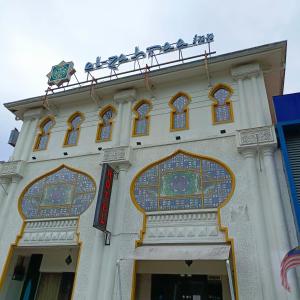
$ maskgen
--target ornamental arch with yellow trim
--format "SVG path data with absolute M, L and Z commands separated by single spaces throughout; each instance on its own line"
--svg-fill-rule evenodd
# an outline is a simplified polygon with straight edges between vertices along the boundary
M 162 159 L 151 164 L 140 171 L 135 177 L 131 185 L 131 198 L 137 208 L 142 212 L 179 210 L 209 208 L 217 208 L 230 199 L 233 193 L 235 185 L 235 177 L 231 170 L 223 163 L 216 159 L 196 154 L 189 153 L 183 150 L 179 150 L 174 153 Z
M 74 285 L 72 290 L 71 299 L 74 299 L 74 292 L 77 281 L 78 269 L 82 247 L 82 242 L 80 239 L 79 224 L 81 215 L 89 208 L 95 197 L 96 191 L 96 181 L 88 174 L 78 169 L 63 164 L 58 167 L 36 178 L 25 187 L 19 197 L 18 202 L 18 210 L 23 220 L 21 228 L 15 240 L 9 247 L 8 251 L 0 276 L 0 290 L 7 278 L 8 272 L 14 252 L 19 246 L 20 241 L 24 238 L 24 235 L 28 222 L 38 222 L 45 218 L 49 222 L 52 218 L 54 222 L 72 217 L 77 219 L 77 224 L 74 232 L 75 236 L 76 246 L 78 247 L 77 262 L 75 269 Z M 69 185 L 67 192 L 63 197 L 59 197 L 59 202 L 49 203 L 53 200 L 53 186 L 60 188 L 64 185 Z M 37 210 L 44 210 L 44 214 L 48 209 L 48 215 L 35 214 L 31 212 L 29 214 L 26 207 L 23 206 L 27 196 L 35 201 L 35 205 L 29 204 Z M 58 211 L 53 215 L 52 209 L 63 209 L 63 214 Z M 84 196 L 83 202 L 79 201 Z M 50 191 L 46 189 L 50 187 Z
M 224 242 L 230 245 L 232 250 L 231 255 L 233 271 L 235 297 L 239 300 L 236 260 L 234 243 L 234 239 L 228 236 L 228 228 L 222 225 L 221 216 L 221 209 L 230 201 L 235 189 L 235 177 L 230 168 L 221 161 L 217 159 L 181 150 L 178 150 L 173 153 L 148 165 L 136 174 L 131 183 L 130 191 L 133 204 L 143 215 L 143 223 L 140 232 L 140 238 L 136 242 L 136 247 L 142 246 L 147 229 L 147 217 L 148 213 L 164 211 L 170 212 L 178 210 L 198 210 L 204 208 L 215 208 L 217 212 L 217 217 L 216 224 L 220 232 L 224 233 Z M 134 267 L 132 283 L 133 281 L 131 300 L 135 298 L 136 271 Z
M 18 204 L 19 212 L 23 219 L 61 218 L 66 217 L 76 217 L 81 215 L 90 205 L 95 198 L 96 188 L 96 184 L 93 178 L 89 175 L 79 170 L 74 169 L 63 164 L 57 168 L 37 178 L 27 185 L 20 196 Z

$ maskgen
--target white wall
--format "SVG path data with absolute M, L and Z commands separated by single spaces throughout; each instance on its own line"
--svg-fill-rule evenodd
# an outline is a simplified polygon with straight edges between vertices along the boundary
M 142 215 L 132 203 L 129 193 L 130 184 L 136 173 L 146 166 L 168 155 L 176 150 L 181 149 L 201 155 L 205 155 L 221 160 L 232 170 L 236 177 L 236 187 L 232 198 L 221 212 L 222 224 L 229 227 L 229 237 L 234 237 L 240 299 L 260 299 L 264 283 L 257 276 L 259 269 L 257 246 L 258 240 L 254 228 L 258 215 L 248 212 L 253 202 L 252 196 L 249 192 L 249 171 L 243 157 L 236 149 L 235 131 L 241 127 L 242 121 L 241 109 L 245 108 L 250 120 L 255 120 L 257 111 L 262 111 L 263 119 L 261 123 L 249 121 L 247 126 L 262 126 L 270 124 L 270 115 L 267 109 L 267 97 L 260 97 L 254 101 L 254 92 L 251 82 L 245 82 L 244 89 L 247 96 L 241 103 L 240 87 L 227 70 L 212 74 L 213 83 L 225 83 L 231 85 L 234 91 L 232 97 L 235 122 L 212 126 L 211 101 L 208 97 L 209 87 L 205 77 L 182 78 L 165 84 L 156 83 L 152 98 L 147 90 L 140 88 L 136 89 L 137 99 L 151 99 L 153 106 L 151 114 L 150 135 L 143 137 L 131 137 L 129 143 L 134 149 L 132 166 L 125 172 L 125 176 L 115 180 L 109 216 L 108 229 L 112 231 L 111 246 L 104 246 L 102 233 L 92 227 L 96 201 L 81 215 L 79 229 L 82 246 L 78 263 L 78 271 L 75 287 L 75 299 L 110 299 L 110 289 L 117 289 L 117 272 L 116 259 L 133 252 L 142 224 Z M 63 164 L 90 174 L 95 179 L 98 189 L 101 173 L 101 156 L 98 147 L 109 148 L 115 145 L 116 130 L 113 131 L 113 138 L 111 142 L 95 143 L 97 129 L 98 115 L 101 108 L 108 104 L 114 104 L 117 110 L 119 106 L 114 100 L 114 94 L 104 94 L 99 107 L 88 97 L 72 103 L 59 105 L 47 150 L 32 152 L 33 137 L 36 133 L 36 127 L 28 133 L 28 137 L 24 142 L 23 149 L 29 149 L 25 175 L 16 186 L 15 195 L 10 204 L 0 245 L 0 269 L 5 261 L 9 245 L 14 242 L 23 222 L 18 212 L 18 199 L 24 189 L 31 181 Z M 179 91 L 187 92 L 191 97 L 189 130 L 170 132 L 170 109 L 167 102 Z M 85 120 L 82 124 L 78 146 L 62 148 L 69 116 L 76 111 L 81 111 L 85 116 Z M 132 266 L 128 264 L 125 290 L 123 299 L 129 299 L 131 291 Z M 120 135 L 124 134 L 124 125 L 128 124 L 131 133 L 133 114 L 122 122 Z M 257 186 L 262 198 L 269 196 L 263 187 Z M 263 84 L 262 77 L 258 77 L 259 85 Z M 174 140 L 177 135 L 182 136 L 180 141 Z M 136 141 L 141 141 L 143 146 L 136 146 Z M 225 135 L 220 133 L 220 129 L 226 129 Z M 262 230 L 261 239 L 266 238 Z M 292 295 L 289 299 L 297 299 Z M 117 117 L 113 126 L 116 127 Z M 34 155 L 37 160 L 31 160 Z M 62 155 L 67 152 L 67 156 Z

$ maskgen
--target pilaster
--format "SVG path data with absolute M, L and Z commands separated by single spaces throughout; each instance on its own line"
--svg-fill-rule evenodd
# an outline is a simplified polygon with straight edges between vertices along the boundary
M 4 200 L 8 194 L 8 187 L 11 181 L 11 179 L 10 178 L 0 177 L 0 210 L 2 209 L 2 205 Z M 1 165 L 0 167 L 1 169 Z
M 9 218 L 9 210 L 13 202 L 16 201 L 15 194 L 16 196 L 16 192 L 19 182 L 22 179 L 18 176 L 12 176 L 11 180 L 11 184 L 9 186 L 7 193 L 6 199 L 4 199 L 3 205 L 0 214 L 0 242 L 4 230 L 5 228 L 5 224 Z
M 119 145 L 122 146 L 129 146 L 131 127 L 131 112 L 132 102 L 136 100 L 136 92 L 133 88 L 128 90 L 120 91 L 114 95 L 114 99 L 118 104 L 119 102 L 119 109 L 121 110 L 120 115 L 118 120 L 119 122 Z
M 121 146 L 104 150 L 102 158 L 101 159 L 102 163 L 108 163 L 114 167 L 118 172 L 118 176 L 115 182 L 117 189 L 116 198 L 112 200 L 117 204 L 110 211 L 110 217 L 114 220 L 111 231 L 111 245 L 104 248 L 102 268 L 100 278 L 102 286 L 98 291 L 98 299 L 113 299 L 113 293 L 117 268 L 117 259 L 121 240 L 121 236 L 124 232 L 123 228 L 124 228 L 123 224 L 125 213 L 126 199 L 125 195 L 128 195 L 128 187 L 126 186 L 127 178 L 127 172 L 132 163 L 132 149 L 128 146 Z
M 45 114 L 45 110 L 42 108 L 37 108 L 35 109 L 31 109 L 25 112 L 23 116 L 23 123 L 19 138 L 18 139 L 13 156 L 13 160 L 22 160 L 26 161 L 28 159 L 29 155 L 30 154 L 33 147 L 33 144 L 36 133 L 36 129 L 39 121 L 41 117 Z
M 275 146 L 264 146 L 261 151 L 262 152 L 263 170 L 264 176 L 266 180 L 266 190 L 264 202 L 264 208 L 268 213 L 268 222 L 269 234 L 271 242 L 270 248 L 272 251 L 274 279 L 276 284 L 278 298 L 283 299 L 287 298 L 287 293 L 281 288 L 280 269 L 280 264 L 285 254 L 292 248 L 288 236 L 288 230 L 285 218 L 281 195 L 279 187 L 279 182 L 275 165 L 274 156 Z M 299 296 L 299 284 L 296 278 L 295 273 L 291 273 L 289 277 L 290 282 L 294 289 L 293 294 Z
M 247 195 L 249 203 L 249 211 L 257 240 L 257 245 L 260 279 L 263 286 L 263 299 L 287 299 L 287 295 L 281 287 L 280 278 L 280 264 L 285 252 L 289 249 L 288 235 L 282 207 L 282 201 L 279 189 L 279 184 L 276 172 L 273 154 L 277 144 L 275 132 L 273 126 L 266 126 L 249 129 L 238 130 L 236 136 L 238 151 L 243 155 L 247 169 L 248 190 Z
M 0 169 L 0 182 L 4 183 L 5 187 L 5 191 L 3 194 L 3 198 L 1 202 L 0 219 L 0 241 L 4 229 L 4 225 L 7 220 L 9 212 L 9 209 L 12 203 L 15 199 L 14 197 L 16 192 L 19 181 L 23 178 L 23 174 L 26 162 L 22 161 L 10 161 L 1 164 Z
M 260 65 L 257 63 L 253 63 L 231 68 L 231 74 L 234 80 L 238 82 L 240 101 L 241 120 L 240 127 L 241 129 L 246 128 L 263 126 L 271 124 L 270 121 L 270 114 L 265 108 L 268 100 L 265 96 L 266 94 L 260 92 L 260 82 L 263 81 L 263 74 Z
M 31 121 L 29 118 L 28 120 L 24 120 L 22 126 L 19 136 L 17 140 L 16 147 L 15 145 L 14 151 L 12 156 L 12 160 L 17 160 L 21 159 L 21 157 L 23 150 L 23 145 L 25 142 L 26 138 L 28 134 L 31 123 Z
M 25 120 L 30 117 L 31 121 L 30 126 L 28 131 L 27 138 L 23 145 L 23 151 L 21 156 L 21 160 L 27 161 L 29 156 L 32 151 L 34 142 L 36 135 L 38 125 L 40 118 L 44 115 L 44 111 L 41 107 L 41 109 L 37 109 L 33 111 L 26 112 L 24 115 L 24 120 Z
M 242 147 L 238 143 L 238 148 L 244 159 L 247 173 L 247 205 L 249 210 L 249 214 L 254 233 L 256 237 L 255 243 L 253 246 L 257 253 L 257 258 L 258 262 L 257 267 L 258 277 L 258 281 L 261 285 L 260 295 L 261 295 L 259 299 L 275 299 L 274 289 L 275 289 L 273 278 L 272 270 L 269 266 L 271 265 L 272 261 L 269 255 L 269 245 L 267 237 L 268 233 L 266 226 L 264 211 L 262 205 L 262 198 L 259 186 L 259 182 L 257 164 L 257 159 L 258 155 L 256 147 Z

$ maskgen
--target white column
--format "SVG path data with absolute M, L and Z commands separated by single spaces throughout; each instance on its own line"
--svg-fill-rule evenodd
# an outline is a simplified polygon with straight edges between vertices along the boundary
M 257 63 L 250 63 L 252 64 L 247 64 L 231 69 L 231 73 L 233 78 L 238 81 L 239 87 L 240 98 L 241 105 L 241 109 L 244 107 L 246 111 L 244 112 L 241 111 L 241 118 L 242 118 L 248 121 L 242 122 L 242 126 L 253 127 L 258 127 L 265 126 L 267 122 L 266 114 L 265 109 L 268 104 L 268 99 L 261 96 L 259 83 L 257 77 L 259 77 L 262 73 L 260 65 Z
M 271 259 L 269 253 L 269 245 L 266 238 L 268 234 L 266 229 L 265 218 L 263 211 L 262 203 L 260 195 L 259 185 L 258 178 L 256 162 L 256 149 L 248 149 L 243 151 L 243 155 L 245 159 L 245 164 L 247 168 L 248 188 L 248 207 L 250 215 L 251 220 L 253 225 L 256 239 L 256 248 L 258 256 L 257 258 L 258 262 L 258 282 L 262 285 L 262 290 L 259 292 L 261 296 L 259 299 L 277 299 L 274 292 L 275 288 L 272 271 L 271 264 Z
M 99 275 L 101 272 L 104 263 L 103 262 L 103 249 L 102 252 L 99 250 L 103 248 L 103 233 L 98 230 L 95 229 L 95 234 L 93 242 L 93 245 L 92 256 L 90 260 L 91 264 L 91 267 L 89 271 L 89 279 L 90 277 L 89 283 L 87 287 L 87 294 L 86 299 L 97 299 L 97 291 L 98 293 L 99 284 L 102 288 L 102 284 L 100 280 Z M 102 255 L 100 257 L 100 252 Z
M 239 95 L 240 101 L 239 100 L 240 106 L 240 114 L 241 112 L 240 121 L 240 127 L 241 129 L 248 128 L 249 126 L 249 118 L 247 112 L 247 100 L 245 96 L 244 85 L 243 87 L 243 82 L 242 78 L 238 78 Z
M 256 117 L 257 127 L 266 125 L 266 123 L 264 117 L 264 107 L 265 107 L 261 100 L 258 90 L 257 80 L 257 76 L 260 74 L 254 74 L 251 78 L 252 87 L 255 106 L 258 109 L 254 110 L 256 111 L 255 115 Z
M 273 155 L 274 151 L 274 147 L 266 147 L 262 148 L 264 172 L 267 184 L 264 202 L 265 206 L 264 208 L 268 215 L 267 219 L 268 223 L 267 225 L 269 229 L 269 237 L 272 242 L 271 248 L 274 279 L 277 287 L 278 299 L 282 299 L 287 298 L 287 294 L 281 286 L 280 275 L 280 263 L 287 251 L 291 250 L 291 246 L 289 242 L 287 225 L 284 216 L 284 209 L 282 204 L 282 200 L 279 188 L 279 183 Z M 298 296 L 293 299 L 300 299 L 299 287 L 295 276 L 291 276 L 290 281 L 292 287 L 293 285 L 293 295 Z
M 115 134 L 114 137 L 115 141 L 114 143 L 115 147 L 121 146 L 120 145 L 120 141 L 122 128 L 123 108 L 123 102 L 120 101 L 118 105 L 117 118 L 116 117 L 115 128 L 112 130 L 115 130 Z
M 116 145 L 117 146 L 129 146 L 131 131 L 130 133 L 131 125 L 131 107 L 132 103 L 136 98 L 136 92 L 133 88 L 129 90 L 125 90 L 119 92 L 114 95 L 114 99 L 118 104 L 119 102 L 119 110 L 118 115 L 119 113 L 118 123 L 119 123 L 117 128 Z M 120 144 L 117 144 L 118 140 Z
M 6 197 L 8 196 L 8 189 L 10 181 L 10 179 L 6 178 L 0 178 L 0 212 L 2 209 L 2 207 Z
M 123 146 L 128 146 L 130 141 L 131 120 L 131 101 L 126 101 L 128 102 L 124 103 L 123 115 L 122 122 L 122 132 L 120 141 L 120 145 Z
M 30 118 L 26 120 L 24 120 L 22 126 L 14 151 L 12 158 L 12 160 L 19 160 L 21 159 L 21 155 L 24 149 L 23 150 L 24 142 L 25 142 L 28 135 L 29 130 L 31 122 Z
M 32 152 L 34 145 L 34 141 L 36 137 L 37 130 L 37 126 L 39 121 L 40 120 L 36 118 L 36 119 L 31 120 L 29 130 L 25 141 L 23 143 L 23 150 L 21 154 L 20 160 L 27 161 L 31 152 Z
M 3 204 L 0 213 L 0 245 L 1 243 L 1 239 L 3 232 L 5 229 L 5 223 L 6 223 L 9 212 L 9 209 L 13 201 L 16 201 L 15 196 L 15 195 L 20 178 L 15 176 L 12 179 L 12 181 L 8 189 L 8 194 L 5 199 L 5 196 L 4 199 Z
M 275 110 L 274 112 L 274 107 L 269 105 L 268 97 L 267 95 L 265 83 L 264 78 L 262 72 L 261 72 L 259 76 L 256 77 L 258 93 L 261 100 L 264 105 L 264 116 L 265 124 L 270 125 L 272 124 L 272 119 L 271 115 L 272 113 L 274 118 Z
M 113 295 L 115 280 L 117 264 L 117 258 L 120 242 L 121 237 L 120 233 L 124 232 L 123 231 L 123 218 L 125 206 L 126 197 L 125 196 L 128 192 L 126 189 L 125 183 L 127 180 L 127 167 L 120 166 L 119 170 L 118 179 L 118 185 L 117 204 L 115 207 L 115 211 L 112 212 L 112 215 L 115 221 L 112 230 L 111 245 L 105 247 L 104 256 L 105 260 L 101 272 L 101 287 L 98 294 L 98 299 L 113 299 Z

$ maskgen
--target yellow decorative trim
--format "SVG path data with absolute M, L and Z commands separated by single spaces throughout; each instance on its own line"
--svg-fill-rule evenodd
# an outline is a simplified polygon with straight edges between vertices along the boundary
M 76 232 L 77 238 L 77 242 L 79 247 L 77 261 L 75 271 L 74 281 L 73 284 L 71 296 L 71 300 L 73 300 L 74 296 L 75 287 L 77 283 L 77 279 L 78 273 L 79 263 L 81 255 L 82 247 L 83 243 L 84 242 L 80 241 L 80 235 L 79 228 L 80 218 L 79 216 L 78 220 Z
M 92 176 L 85 172 L 81 170 L 63 164 L 58 167 L 36 178 L 27 184 L 20 195 L 18 201 L 18 211 L 20 215 L 23 220 L 26 220 L 26 218 L 23 213 L 22 208 L 22 201 L 23 199 L 25 194 L 31 186 L 40 180 L 46 177 L 55 173 L 63 168 L 66 168 L 74 172 L 79 173 L 86 176 L 91 179 L 91 180 L 94 184 L 96 190 L 97 189 L 97 185 L 96 182 Z M 93 201 L 92 201 L 86 210 L 87 210 Z M 96 192 L 95 190 L 95 194 L 96 196 Z
M 188 107 L 191 101 L 191 96 L 184 92 L 180 91 L 171 98 L 168 104 L 171 109 L 170 116 L 170 131 L 178 131 L 185 130 L 189 129 L 189 109 Z M 186 106 L 185 105 L 184 112 L 186 116 L 186 126 L 183 128 L 174 128 L 174 115 L 176 114 L 176 110 L 174 106 L 173 105 L 174 101 L 181 96 L 185 97 L 188 99 L 188 103 Z
M 223 83 L 218 83 L 210 90 L 208 96 L 213 102 L 212 106 L 211 104 L 211 109 L 212 119 L 213 125 L 216 125 L 221 124 L 234 122 L 233 106 L 230 98 L 234 92 L 233 88 L 227 84 Z M 218 102 L 214 97 L 215 92 L 222 88 L 228 91 L 230 93 L 229 94 L 224 104 L 229 106 L 230 118 L 229 120 L 223 121 L 217 121 L 216 118 L 216 109 L 219 105 L 218 106 Z
M 115 115 L 117 114 L 117 110 L 116 109 L 113 105 L 109 104 L 109 105 L 104 106 L 99 113 L 99 116 L 100 120 L 97 127 L 96 140 L 94 141 L 99 142 L 111 141 L 112 137 L 113 126 Z M 113 115 L 110 121 L 111 131 L 110 129 L 110 134 L 109 138 L 105 139 L 101 139 L 101 132 L 104 124 L 103 119 L 102 120 L 104 114 L 110 109 L 113 111 Z
M 78 144 L 79 139 L 80 135 L 81 125 L 84 121 L 85 119 L 84 114 L 78 111 L 76 111 L 70 116 L 67 122 L 68 124 L 68 128 L 64 138 L 63 147 L 68 147 L 77 146 Z M 70 132 L 72 132 L 72 125 L 71 123 L 75 117 L 80 116 L 81 116 L 82 119 L 80 123 L 79 123 L 77 128 L 75 129 L 78 133 L 77 137 L 76 144 L 73 145 L 69 144 L 68 145 L 68 140 Z
M 197 158 L 204 159 L 208 159 L 217 163 L 221 165 L 228 171 L 231 176 L 232 180 L 232 189 L 230 193 L 226 199 L 217 207 L 217 214 L 218 224 L 219 230 L 225 234 L 225 239 L 228 244 L 230 244 L 232 251 L 232 256 L 234 279 L 234 284 L 235 296 L 237 300 L 239 300 L 238 283 L 237 272 L 235 251 L 234 244 L 234 239 L 230 237 L 229 238 L 228 227 L 222 225 L 221 220 L 221 210 L 230 200 L 234 192 L 236 183 L 235 180 L 235 176 L 231 169 L 225 164 L 221 161 L 217 159 L 202 155 L 200 155 L 183 150 L 179 149 L 174 152 L 166 157 L 158 160 L 148 165 L 138 172 L 134 177 L 131 183 L 130 189 L 130 193 L 131 199 L 134 205 L 137 209 L 139 211 L 143 214 L 143 222 L 142 227 L 140 231 L 139 238 L 135 243 L 136 247 L 142 246 L 147 227 L 147 219 L 146 215 L 145 210 L 140 207 L 135 198 L 134 193 L 134 186 L 137 179 L 143 172 L 157 164 L 169 159 L 175 155 L 180 153 L 188 155 Z M 134 287 L 134 296 L 135 294 L 135 285 Z M 132 299 L 133 292 L 132 291 L 131 298 Z
M 149 116 L 150 111 L 152 108 L 153 107 L 151 101 L 146 99 L 141 99 L 143 100 L 139 100 L 134 106 L 132 110 L 135 116 L 134 117 L 133 122 L 132 137 L 145 136 L 149 135 L 150 127 L 150 114 Z M 137 134 L 136 131 L 136 124 L 139 119 L 139 116 L 137 110 L 142 104 L 148 104 L 149 106 L 149 110 L 147 114 L 145 115 L 146 123 L 147 123 L 146 132 L 145 134 Z
M 228 228 L 227 226 L 223 226 L 221 222 L 221 208 L 222 208 L 226 205 L 228 201 L 224 201 L 218 208 L 217 214 L 218 218 L 218 224 L 219 230 L 225 234 L 225 239 L 228 244 L 230 244 L 232 251 L 232 256 L 234 284 L 235 298 L 237 300 L 239 300 L 239 294 L 238 281 L 237 272 L 236 259 L 234 242 L 234 238 L 230 237 L 229 238 Z
M 2 288 L 7 275 L 11 261 L 14 251 L 23 235 L 26 223 L 23 221 L 21 228 L 18 235 L 16 237 L 15 242 L 10 245 L 9 248 L 8 253 L 5 260 L 4 266 L 3 266 L 0 278 L 0 291 Z
M 51 130 L 54 126 L 55 124 L 55 120 L 54 116 L 49 115 L 47 116 L 46 116 L 40 120 L 38 127 L 39 128 L 39 132 L 36 137 L 36 140 L 33 147 L 33 151 L 42 151 L 47 150 L 48 145 L 51 134 Z M 50 128 L 48 133 L 46 134 L 48 137 L 47 143 L 46 144 L 46 148 L 44 149 L 39 149 L 40 140 L 43 135 L 43 128 L 49 120 L 53 122 L 53 124 Z
M 134 193 L 134 187 L 135 183 L 139 176 L 147 170 L 158 164 L 163 162 L 169 159 L 178 154 L 182 154 L 190 156 L 199 159 L 206 159 L 215 162 L 220 165 L 224 167 L 229 173 L 232 179 L 232 189 L 225 200 L 221 203 L 227 203 L 232 196 L 235 188 L 235 177 L 233 173 L 228 166 L 218 159 L 203 155 L 201 155 L 193 153 L 183 150 L 180 149 L 161 159 L 157 160 L 143 168 L 135 175 L 131 183 L 130 189 L 130 193 L 132 201 L 135 206 L 140 212 L 145 213 L 144 209 L 140 207 L 136 200 Z
M 4 266 L 1 273 L 0 282 L 0 290 L 2 289 L 5 279 L 6 279 L 9 268 L 10 267 L 11 259 L 14 253 L 14 251 L 18 246 L 20 240 L 22 239 L 26 225 L 26 221 L 23 220 L 21 228 L 19 234 L 18 234 L 14 243 L 10 245 L 7 256 L 5 260 Z M 72 290 L 71 299 L 73 299 L 74 295 L 75 286 L 77 282 L 78 269 L 80 258 L 82 247 L 82 241 L 80 241 L 80 236 L 79 227 L 80 217 L 78 217 L 77 227 L 76 231 L 77 239 L 77 243 L 79 247 L 77 261 L 75 271 L 74 281 Z
M 75 172 L 82 174 L 90 178 L 93 182 L 96 188 L 97 185 L 93 177 L 92 177 L 87 173 L 80 170 L 68 166 L 64 164 L 62 165 L 41 176 L 40 176 L 29 183 L 22 192 L 18 200 L 18 210 L 20 215 L 23 220 L 20 231 L 15 240 L 15 242 L 10 245 L 7 256 L 5 260 L 4 266 L 1 273 L 0 280 L 0 291 L 2 288 L 7 275 L 13 254 L 15 249 L 18 245 L 23 236 L 27 221 L 26 221 L 25 217 L 22 212 L 21 205 L 22 200 L 24 195 L 33 184 L 39 180 L 56 172 L 64 167 Z M 72 292 L 71 299 L 73 300 L 74 296 L 75 286 L 77 282 L 78 269 L 82 248 L 83 243 L 80 239 L 79 222 L 80 224 L 80 216 L 78 216 L 77 228 L 76 229 L 77 243 L 79 247 L 76 267 L 75 270 L 75 274 Z

